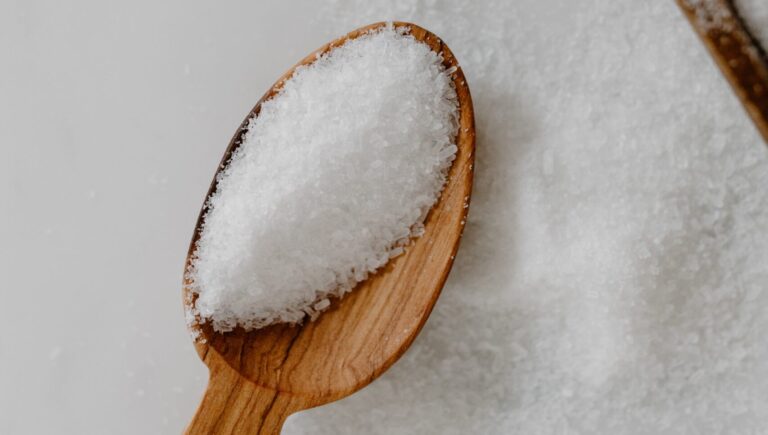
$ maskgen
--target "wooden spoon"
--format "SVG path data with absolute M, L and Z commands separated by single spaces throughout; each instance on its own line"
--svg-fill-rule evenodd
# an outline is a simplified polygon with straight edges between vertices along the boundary
M 676 0 L 705 45 L 723 74 L 729 82 L 764 139 L 768 144 L 768 57 L 765 50 L 750 33 L 731 0 L 712 0 L 704 1 Z
M 427 217 L 423 236 L 413 241 L 404 254 L 394 259 L 381 271 L 362 283 L 343 299 L 333 301 L 331 307 L 316 320 L 299 325 L 276 325 L 250 332 L 238 329 L 229 333 L 216 333 L 209 324 L 194 323 L 191 327 L 199 355 L 210 371 L 209 384 L 195 416 L 187 429 L 187 434 L 278 434 L 287 416 L 294 412 L 338 400 L 366 386 L 393 364 L 408 348 L 424 324 L 433 307 L 450 270 L 465 223 L 472 183 L 475 140 L 473 106 L 464 75 L 451 51 L 437 36 L 418 26 L 395 21 L 396 28 L 403 28 L 434 51 L 442 54 L 446 68 L 457 67 L 452 75 L 460 107 L 460 125 L 456 142 L 458 151 L 442 195 Z M 258 115 L 262 103 L 276 94 L 282 85 L 294 72 L 296 66 L 283 75 L 256 105 L 236 132 L 225 153 L 218 171 L 222 169 L 241 141 L 248 119 Z M 318 55 L 385 24 L 377 23 L 356 30 L 322 47 L 302 60 L 297 66 L 312 63 Z M 204 205 L 198 219 L 187 257 L 188 268 L 206 209 Z M 183 292 L 185 305 L 189 308 L 195 299 L 185 280 Z M 216 189 L 215 177 L 206 198 Z

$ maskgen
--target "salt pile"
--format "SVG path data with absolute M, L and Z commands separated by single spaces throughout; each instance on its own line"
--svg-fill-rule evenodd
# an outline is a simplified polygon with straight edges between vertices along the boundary
M 290 418 L 285 434 L 522 434 L 659 434 L 764 434 L 768 425 L 768 151 L 728 85 L 674 1 L 600 0 L 565 2 L 557 0 L 481 1 L 335 0 L 321 18 L 331 33 L 386 16 L 415 22 L 440 35 L 458 55 L 471 84 L 478 132 L 476 172 L 471 211 L 454 268 L 425 329 L 402 360 L 366 389 L 346 399 Z
M 746 24 L 750 32 L 762 45 L 763 49 L 768 49 L 768 3 L 764 0 L 735 0 L 735 5 L 740 15 Z
M 251 329 L 279 322 L 299 322 L 307 315 L 314 316 L 329 305 L 328 296 L 340 296 L 400 253 L 410 237 L 419 235 L 426 214 L 438 198 L 457 148 L 453 141 L 458 127 L 456 94 L 440 56 L 422 43 L 392 27 L 351 40 L 306 67 L 300 67 L 276 97 L 264 103 L 258 117 L 251 119 L 244 140 L 218 180 L 189 274 L 194 292 L 198 294 L 194 313 L 211 322 L 216 330 L 227 331 L 238 325 Z

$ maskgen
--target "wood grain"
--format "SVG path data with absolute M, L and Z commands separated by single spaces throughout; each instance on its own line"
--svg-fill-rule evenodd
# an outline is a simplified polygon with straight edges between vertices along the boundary
M 250 332 L 239 329 L 225 334 L 215 333 L 209 324 L 196 324 L 191 327 L 199 336 L 194 346 L 210 371 L 209 385 L 198 411 L 187 430 L 188 434 L 277 434 L 287 416 L 294 412 L 334 401 L 350 394 L 367 385 L 393 364 L 411 344 L 429 316 L 450 270 L 466 220 L 472 184 L 475 138 L 473 106 L 464 74 L 450 50 L 437 36 L 418 26 L 396 21 L 395 27 L 404 28 L 418 40 L 427 43 L 433 51 L 441 53 L 445 67 L 458 67 L 452 75 L 460 106 L 460 126 L 456 140 L 458 151 L 442 195 L 427 217 L 423 236 L 413 241 L 404 254 L 394 259 L 381 271 L 364 282 L 341 300 L 334 300 L 330 308 L 315 321 L 297 325 L 276 325 Z M 219 166 L 220 171 L 240 142 L 249 118 L 258 115 L 262 102 L 272 97 L 292 74 L 296 66 L 283 75 L 255 106 L 235 134 Z M 387 24 L 377 23 L 356 30 L 320 48 L 296 65 L 307 65 L 337 45 Z M 204 205 L 200 213 L 187 258 L 188 268 L 206 209 Z M 186 306 L 195 302 L 186 281 L 183 292 Z M 216 189 L 214 180 L 206 198 Z
M 764 139 L 768 143 L 768 58 L 764 49 L 750 33 L 742 21 L 734 4 L 729 0 L 710 0 L 704 1 L 676 0 L 736 93 Z

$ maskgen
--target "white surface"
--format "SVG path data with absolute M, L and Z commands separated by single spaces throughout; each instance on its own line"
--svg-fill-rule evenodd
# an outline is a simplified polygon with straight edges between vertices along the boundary
M 180 289 L 184 258 L 196 217 L 216 166 L 233 132 L 264 91 L 291 65 L 331 36 L 311 24 L 297 32 L 285 32 L 290 25 L 308 22 L 316 10 L 308 1 L 288 6 L 279 1 L 218 4 L 207 2 L 76 2 L 3 0 L 0 15 L 0 205 L 0 294 L 0 427 L 1 434 L 126 434 L 179 433 L 189 420 L 201 396 L 207 374 L 192 347 L 182 315 Z
M 763 144 L 672 1 L 510 2 L 365 2 L 181 2 L 49 2 L 21 0 L 3 4 L 0 20 L 0 277 L 0 434 L 178 433 L 192 416 L 207 376 L 184 329 L 179 286 L 188 240 L 210 178 L 232 132 L 256 100 L 283 70 L 328 39 L 371 21 L 392 18 L 416 21 L 445 38 L 464 66 L 475 100 L 479 133 L 476 190 L 463 247 L 446 289 L 423 333 L 406 356 L 376 383 L 348 399 L 289 418 L 285 433 L 758 433 L 766 424 L 766 347 L 761 333 L 767 325 L 765 286 L 768 162 Z M 653 305 L 625 306 L 634 291 L 669 304 L 687 316 L 669 319 Z M 613 327 L 621 320 L 658 341 L 630 347 Z M 726 224 L 696 220 L 726 201 Z M 560 334 L 539 343 L 538 331 L 562 324 Z M 697 318 L 710 332 L 697 342 L 700 325 L 673 321 Z M 654 260 L 664 270 L 660 276 L 643 276 Z M 644 242 L 651 248 L 645 261 L 635 255 Z M 664 97 L 684 89 L 687 97 L 668 102 Z M 593 322 L 583 322 L 572 307 L 580 306 Z M 690 351 L 703 358 L 696 366 L 683 353 Z M 735 304 L 727 295 L 746 298 L 748 304 Z M 576 197 L 578 209 L 559 207 Z M 571 47 L 572 56 L 562 57 L 562 46 Z

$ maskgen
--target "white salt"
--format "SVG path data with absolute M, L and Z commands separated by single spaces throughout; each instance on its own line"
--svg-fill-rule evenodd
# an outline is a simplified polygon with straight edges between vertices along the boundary
M 735 0 L 735 5 L 741 18 L 742 18 L 750 32 L 761 44 L 764 49 L 768 49 L 768 1 L 764 0 Z
M 457 148 L 454 143 L 457 127 L 457 102 L 449 72 L 442 65 L 442 57 L 400 30 L 389 27 L 348 42 L 295 73 L 278 95 L 262 105 L 260 114 L 250 121 L 242 144 L 219 177 L 189 274 L 194 292 L 198 294 L 194 314 L 211 321 L 216 330 L 227 331 L 238 325 L 251 329 L 279 322 L 300 322 L 307 314 L 313 318 L 331 304 L 327 297 L 343 295 L 398 254 L 411 237 L 420 234 L 425 216 L 438 198 Z
M 283 433 L 320 435 L 461 434 L 611 434 L 765 434 L 768 423 L 768 158 L 766 147 L 726 81 L 674 1 L 602 0 L 487 0 L 483 1 L 335 0 L 320 18 L 333 32 L 391 15 L 420 24 L 441 36 L 456 54 L 471 85 L 478 130 L 476 173 L 470 214 L 454 268 L 425 329 L 405 356 L 379 379 L 352 397 L 290 417 Z

